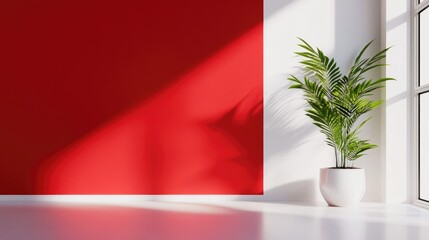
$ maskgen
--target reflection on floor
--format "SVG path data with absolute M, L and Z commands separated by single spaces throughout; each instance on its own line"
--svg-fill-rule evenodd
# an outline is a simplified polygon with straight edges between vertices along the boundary
M 35 200 L 18 201 L 10 200 L 0 200 L 0 240 L 72 240 L 84 240 L 88 239 L 105 240 L 119 240 L 138 239 L 161 240 L 165 239 L 208 240 L 216 239 L 227 240 L 253 240 L 302 239 L 309 240 L 313 239 L 330 240 L 342 239 L 353 240 L 366 240 L 429 239 L 429 211 L 408 205 L 363 204 L 354 208 L 334 208 L 316 204 L 242 202 L 238 201 L 197 203 L 149 201 L 88 203 L 54 202 Z

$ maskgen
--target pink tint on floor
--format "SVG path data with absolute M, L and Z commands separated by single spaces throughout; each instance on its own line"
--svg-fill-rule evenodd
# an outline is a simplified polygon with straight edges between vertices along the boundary
M 253 213 L 229 209 L 221 207 L 209 207 L 218 212 L 204 213 L 198 213 L 169 210 L 156 210 L 141 208 L 88 205 L 69 206 L 65 205 L 44 205 L 0 206 L 0 239 L 5 240 L 130 240 L 136 239 L 161 240 L 252 240 L 259 240 L 261 235 L 260 229 L 261 219 L 260 213 Z M 183 204 L 175 204 L 175 206 L 179 211 Z

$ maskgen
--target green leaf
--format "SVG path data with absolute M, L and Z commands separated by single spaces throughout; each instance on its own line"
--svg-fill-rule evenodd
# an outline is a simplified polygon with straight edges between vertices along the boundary
M 303 74 L 304 77 L 300 78 L 292 75 L 287 79 L 293 83 L 288 87 L 291 89 L 301 89 L 304 93 L 304 97 L 307 102 L 306 114 L 326 137 L 325 141 L 327 145 L 333 147 L 336 153 L 338 166 L 345 167 L 346 161 L 353 161 L 364 155 L 369 150 L 377 146 L 368 142 L 370 140 L 362 140 L 359 136 L 360 131 L 370 119 L 369 117 L 357 125 L 357 121 L 365 114 L 381 105 L 383 101 L 370 99 L 368 97 L 373 95 L 374 91 L 383 87 L 385 82 L 395 79 L 389 77 L 376 79 L 368 79 L 364 74 L 373 69 L 386 66 L 386 64 L 379 62 L 384 59 L 389 48 L 383 49 L 371 57 L 365 58 L 364 56 L 372 41 L 365 45 L 356 58 L 347 76 L 342 74 L 334 58 L 329 58 L 322 50 L 313 47 L 307 42 L 301 38 L 298 38 L 300 42 L 298 45 L 302 50 L 295 53 L 303 59 L 299 63 L 304 67 Z

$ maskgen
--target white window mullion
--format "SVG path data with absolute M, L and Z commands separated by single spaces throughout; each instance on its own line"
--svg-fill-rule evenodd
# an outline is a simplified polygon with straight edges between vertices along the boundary
M 417 95 L 420 94 L 424 92 L 428 92 L 429 90 L 429 85 L 424 85 L 426 86 L 418 87 L 416 88 L 414 92 L 416 96 Z
M 426 1 L 419 3 L 421 4 L 416 5 L 414 9 L 414 14 L 418 14 L 421 11 L 426 7 L 429 5 L 429 0 L 424 0 Z

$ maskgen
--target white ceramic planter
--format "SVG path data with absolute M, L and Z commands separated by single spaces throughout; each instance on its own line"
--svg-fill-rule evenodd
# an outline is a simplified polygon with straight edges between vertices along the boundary
M 344 207 L 357 205 L 362 199 L 365 192 L 365 173 L 364 169 L 358 168 L 349 169 L 333 168 L 321 168 L 320 171 L 320 190 L 325 201 L 331 206 L 339 206 Z

